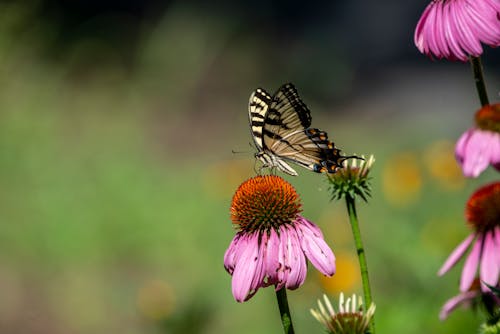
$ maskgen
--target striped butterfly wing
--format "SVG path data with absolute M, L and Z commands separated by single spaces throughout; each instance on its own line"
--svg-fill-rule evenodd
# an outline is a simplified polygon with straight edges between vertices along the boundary
M 340 168 L 345 157 L 340 155 L 340 150 L 334 147 L 334 143 L 328 140 L 327 133 L 315 128 L 308 128 L 288 134 L 282 140 L 274 142 L 271 148 L 272 152 L 281 158 L 298 164 L 309 170 L 320 173 L 322 172 L 335 173 L 339 166 Z
M 329 141 L 325 132 L 310 127 L 311 119 L 310 111 L 300 98 L 295 87 L 289 83 L 282 86 L 274 96 L 259 88 L 251 95 L 249 103 L 249 115 L 253 139 L 258 151 L 256 155 L 263 163 L 263 167 L 277 168 L 291 175 L 297 175 L 294 169 L 289 166 L 286 161 L 294 162 L 312 171 L 333 173 L 341 163 L 342 158 L 339 150 L 335 148 L 333 143 Z

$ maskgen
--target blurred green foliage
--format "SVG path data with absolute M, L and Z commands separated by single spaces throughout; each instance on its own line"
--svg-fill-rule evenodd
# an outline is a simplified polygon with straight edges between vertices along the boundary
M 262 54 L 270 45 L 261 46 L 259 39 L 229 41 L 229 32 L 235 22 L 218 22 L 177 4 L 160 23 L 141 37 L 137 64 L 131 71 L 108 44 L 85 39 L 57 63 L 44 58 L 42 46 L 51 41 L 51 27 L 38 22 L 29 7 L 13 3 L 0 5 L 0 332 L 8 333 L 279 333 L 281 329 L 272 289 L 263 289 L 247 303 L 237 304 L 232 298 L 230 276 L 223 270 L 222 257 L 234 233 L 228 214 L 230 199 L 238 184 L 254 174 L 253 152 L 232 155 L 231 150 L 250 151 L 246 109 L 247 97 L 257 84 L 275 84 L 303 74 L 304 69 L 265 77 L 261 66 Z M 338 114 L 321 113 L 331 107 L 305 100 L 313 109 L 313 125 L 321 125 L 345 152 L 364 154 L 374 153 L 377 159 L 373 173 L 373 196 L 368 205 L 359 203 L 359 213 L 377 309 L 376 322 L 379 333 L 473 332 L 482 318 L 459 310 L 445 322 L 438 322 L 439 307 L 458 290 L 459 268 L 439 279 L 435 273 L 450 251 L 469 233 L 463 222 L 463 204 L 476 187 L 497 176 L 490 170 L 478 180 L 463 181 L 449 162 L 453 140 L 470 124 L 468 119 L 449 121 L 447 112 L 387 114 L 388 104 L 398 92 L 381 91 L 379 101 L 370 96 L 337 106 Z M 329 203 L 326 179 L 301 169 L 299 178 L 288 178 L 302 195 L 305 216 L 321 225 L 336 254 L 354 254 L 343 203 Z M 288 294 L 297 332 L 323 331 L 308 312 L 326 288 L 334 301 L 339 291 L 327 285 L 311 270 L 303 288 Z M 349 78 L 349 64 L 336 71 L 325 59 L 324 67 L 338 74 L 340 80 Z M 360 292 L 359 277 L 349 282 L 350 292 Z M 433 151 L 434 143 L 445 140 L 449 149 Z M 390 201 L 396 188 L 396 198 L 411 193 L 404 202 Z M 410 154 L 412 163 L 406 165 L 400 154 Z M 438 162 L 438 178 L 429 166 Z M 333 280 L 343 281 L 341 268 Z M 300 66 L 293 58 L 288 66 Z

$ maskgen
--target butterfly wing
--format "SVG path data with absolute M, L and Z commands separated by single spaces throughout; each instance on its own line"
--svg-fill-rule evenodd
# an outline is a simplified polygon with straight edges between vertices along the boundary
M 304 167 L 305 168 L 318 173 L 322 172 L 335 173 L 338 167 L 341 167 L 344 157 L 340 155 L 340 150 L 334 147 L 334 143 L 328 140 L 327 133 L 315 128 L 310 128 L 299 131 L 296 131 L 289 134 L 279 141 L 276 141 L 271 149 L 279 157 L 288 161 L 291 161 Z
M 341 163 L 340 151 L 334 147 L 333 143 L 329 141 L 326 132 L 317 129 L 309 128 L 311 124 L 311 118 L 310 111 L 300 98 L 293 84 L 289 83 L 280 87 L 276 94 L 272 96 L 260 87 L 251 95 L 249 103 L 249 115 L 253 139 L 258 151 L 256 155 L 263 163 L 263 167 L 276 167 L 282 171 L 291 175 L 298 175 L 285 161 L 291 161 L 313 171 L 334 173 Z
M 264 89 L 258 88 L 251 94 L 249 101 L 249 120 L 253 141 L 258 151 L 255 156 L 263 163 L 263 167 L 275 168 L 275 167 L 288 174 L 294 176 L 298 175 L 294 169 L 289 166 L 286 162 L 275 155 L 270 151 L 267 145 L 269 145 L 269 139 L 275 137 L 267 128 L 266 124 L 270 110 L 271 105 L 273 101 L 273 97 L 267 92 Z M 271 111 L 272 116 L 276 114 L 276 110 Z

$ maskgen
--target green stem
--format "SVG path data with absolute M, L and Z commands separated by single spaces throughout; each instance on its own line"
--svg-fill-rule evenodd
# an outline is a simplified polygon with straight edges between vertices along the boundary
M 285 334 L 294 334 L 294 331 L 291 317 L 287 299 L 286 288 L 284 287 L 277 291 L 276 290 L 276 295 L 280 312 L 281 319 L 284 331 Z
M 368 274 L 368 270 L 365 253 L 362 241 L 356 212 L 355 201 L 351 196 L 347 195 L 346 198 L 346 204 L 351 226 L 359 261 L 362 281 L 365 303 L 365 308 L 368 309 L 372 302 L 371 292 Z M 375 329 L 374 318 L 372 318 L 370 326 L 370 333 L 375 334 Z
M 482 106 L 488 105 L 489 103 L 486 87 L 484 79 L 482 66 L 480 57 L 470 57 L 469 59 L 471 64 L 474 78 L 481 105 Z

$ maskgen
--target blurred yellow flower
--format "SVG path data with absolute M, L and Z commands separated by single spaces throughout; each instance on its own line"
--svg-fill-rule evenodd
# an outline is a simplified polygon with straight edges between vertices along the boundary
M 438 185 L 447 190 L 459 190 L 463 188 L 465 184 L 465 179 L 454 155 L 454 143 L 444 140 L 433 142 L 425 151 L 424 154 L 424 163 L 427 168 L 430 175 L 437 183 Z
M 321 285 L 326 293 L 331 294 L 336 294 L 340 292 L 348 292 L 353 291 L 358 287 L 360 280 L 359 266 L 357 257 L 353 256 L 348 253 L 342 253 L 336 252 L 336 264 L 337 274 L 331 277 L 328 277 L 318 273 Z
M 404 152 L 395 155 L 388 160 L 385 165 L 383 171 L 383 188 L 385 196 L 389 203 L 395 206 L 402 207 L 408 206 L 416 202 L 420 196 L 422 185 L 422 176 L 418 161 L 416 154 L 409 152 Z
M 159 320 L 167 318 L 172 313 L 174 306 L 174 292 L 172 287 L 167 282 L 159 280 L 152 280 L 145 283 L 139 290 L 137 296 L 137 307 L 141 314 L 146 317 L 153 320 Z

